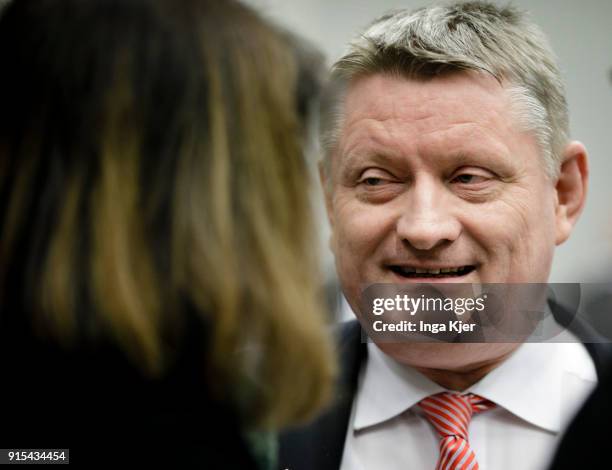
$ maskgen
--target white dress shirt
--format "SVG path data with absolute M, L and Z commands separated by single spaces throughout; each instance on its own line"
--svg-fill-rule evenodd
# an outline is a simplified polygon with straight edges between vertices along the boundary
M 495 402 L 496 408 L 473 416 L 469 429 L 469 442 L 476 455 L 481 470 L 543 470 L 548 466 L 563 430 L 596 384 L 597 378 L 593 362 L 582 343 L 525 343 L 500 365 L 467 390 Z M 439 437 L 422 414 L 418 402 L 425 397 L 446 390 L 412 368 L 399 364 L 381 351 L 375 344 L 368 343 L 368 360 L 362 370 L 347 432 L 341 470 L 434 470 L 438 457 Z

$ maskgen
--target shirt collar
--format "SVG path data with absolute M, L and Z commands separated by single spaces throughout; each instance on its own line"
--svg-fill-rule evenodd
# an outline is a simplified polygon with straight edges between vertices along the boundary
M 582 365 L 587 364 L 585 378 L 596 383 L 596 374 L 591 360 L 581 343 L 525 343 L 496 368 L 467 390 L 490 400 L 525 421 L 552 432 L 560 432 L 563 423 L 562 398 L 565 373 L 572 373 L 567 366 L 575 363 L 576 354 L 581 357 Z M 429 395 L 441 392 L 446 390 L 409 366 L 402 365 L 385 354 L 374 343 L 368 343 L 368 357 L 356 401 L 355 418 L 353 424 L 355 430 L 375 425 L 396 417 Z
M 416 404 L 427 396 L 444 391 L 445 389 L 410 367 L 400 364 L 384 353 L 373 342 L 367 342 L 368 356 L 360 389 L 357 397 L 354 424 L 356 430 L 384 422 L 402 413 Z
M 563 348 L 575 345 L 531 343 L 526 343 L 521 346 L 499 366 L 490 372 L 482 379 L 466 391 L 485 397 L 520 418 L 534 425 L 552 432 L 559 432 L 561 428 L 561 421 L 562 405 L 561 399 L 564 370 L 561 357 Z

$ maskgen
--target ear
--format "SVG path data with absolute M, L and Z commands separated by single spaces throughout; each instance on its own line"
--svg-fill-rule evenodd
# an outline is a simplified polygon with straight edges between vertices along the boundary
M 556 193 L 557 197 L 556 206 L 556 244 L 559 245 L 568 239 L 571 232 L 583 209 L 585 203 L 588 185 L 588 162 L 586 149 L 582 143 L 576 141 L 572 141 L 564 148 L 562 163 L 559 176 L 556 184 Z
M 333 209 L 332 187 L 331 175 L 329 174 L 331 170 L 330 169 L 326 169 L 324 160 L 319 160 L 318 165 L 319 177 L 324 196 L 325 202 L 326 211 L 329 223 L 333 233 L 334 224 Z

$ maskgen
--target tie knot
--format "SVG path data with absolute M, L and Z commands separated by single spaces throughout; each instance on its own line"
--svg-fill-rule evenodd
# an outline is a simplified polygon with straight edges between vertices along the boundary
M 470 393 L 466 394 L 461 394 L 448 392 L 444 392 L 424 398 L 419 404 L 428 420 L 436 430 L 441 437 L 453 436 L 457 436 L 467 440 L 469 423 L 473 415 L 480 412 L 495 407 L 494 403 L 479 396 Z

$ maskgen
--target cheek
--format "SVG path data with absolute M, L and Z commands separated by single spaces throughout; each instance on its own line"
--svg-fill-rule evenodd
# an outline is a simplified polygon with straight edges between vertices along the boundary
M 334 229 L 334 250 L 337 257 L 347 257 L 355 258 L 354 262 L 361 263 L 373 255 L 385 241 L 391 239 L 395 230 L 395 215 L 383 205 L 376 206 L 368 205 L 353 200 L 345 203 L 339 198 L 334 205 L 335 224 Z
M 536 198 L 531 193 L 530 197 L 519 197 L 496 202 L 486 207 L 482 207 L 470 217 L 465 217 L 467 231 L 481 248 L 485 250 L 490 269 L 494 270 L 494 275 L 503 277 L 506 281 L 527 282 L 545 282 L 549 273 L 555 243 L 554 207 Z

